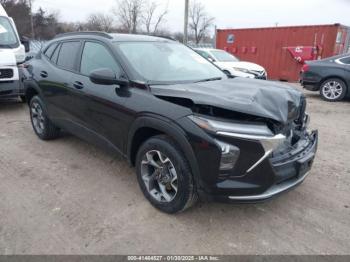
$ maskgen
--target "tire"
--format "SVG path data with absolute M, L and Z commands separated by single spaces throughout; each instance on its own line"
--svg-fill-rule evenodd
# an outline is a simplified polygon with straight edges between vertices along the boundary
M 223 70 L 224 73 L 228 76 L 232 76 L 232 74 L 227 70 Z
M 34 131 L 39 138 L 43 140 L 51 140 L 56 138 L 59 136 L 60 132 L 59 128 L 56 127 L 48 118 L 43 105 L 44 105 L 40 98 L 38 96 L 34 96 L 30 101 L 29 105 L 30 107 L 30 115 L 32 126 L 34 130 Z
M 20 99 L 21 103 L 25 103 L 26 101 L 26 96 L 22 95 L 21 94 Z
M 171 214 L 181 212 L 189 208 L 195 204 L 198 198 L 192 174 L 189 165 L 182 152 L 170 138 L 162 135 L 153 137 L 146 141 L 140 148 L 137 154 L 136 161 L 136 172 L 139 185 L 144 195 L 152 205 L 163 212 Z M 159 165 L 161 168 L 154 167 Z M 155 161 L 149 161 L 150 159 Z
M 341 79 L 337 78 L 330 78 L 323 82 L 320 87 L 320 94 L 321 96 L 325 101 L 334 102 L 342 100 L 345 96 L 347 92 L 347 87 L 345 83 Z

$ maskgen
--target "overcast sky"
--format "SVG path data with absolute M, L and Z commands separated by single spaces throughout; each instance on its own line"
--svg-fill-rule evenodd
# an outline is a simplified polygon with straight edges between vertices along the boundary
M 202 2 L 206 7 L 208 13 L 216 19 L 215 22 L 218 28 L 238 28 L 274 26 L 277 22 L 279 26 L 290 25 L 317 24 L 340 23 L 350 26 L 350 0 L 197 0 Z M 61 20 L 76 22 L 84 20 L 90 13 L 97 12 L 109 12 L 116 4 L 115 0 L 34 0 L 34 8 L 42 7 L 46 10 L 53 11 L 59 11 Z M 157 0 L 162 6 L 169 2 L 169 12 L 166 23 L 166 28 L 172 31 L 182 31 L 183 26 L 184 0 Z

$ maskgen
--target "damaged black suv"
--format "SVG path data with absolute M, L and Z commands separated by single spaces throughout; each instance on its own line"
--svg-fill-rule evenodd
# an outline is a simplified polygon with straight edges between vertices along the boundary
M 256 202 L 268 199 L 296 186 L 304 180 L 310 170 L 317 148 L 317 132 L 307 132 L 309 116 L 305 113 L 306 102 L 304 96 L 298 91 L 290 87 L 272 82 L 239 78 L 230 79 L 215 66 L 187 47 L 174 41 L 155 37 L 136 35 L 110 34 L 96 32 L 61 34 L 53 40 L 28 64 L 25 83 L 27 100 L 29 104 L 31 121 L 35 132 L 40 139 L 47 140 L 57 138 L 61 129 L 115 152 L 121 153 L 135 167 L 140 188 L 152 205 L 167 213 L 180 212 L 194 204 L 198 198 L 234 202 Z

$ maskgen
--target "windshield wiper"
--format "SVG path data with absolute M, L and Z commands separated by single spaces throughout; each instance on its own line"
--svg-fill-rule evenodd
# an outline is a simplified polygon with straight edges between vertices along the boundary
M 215 81 L 222 80 L 222 77 L 212 77 L 214 78 L 209 78 L 197 81 L 196 82 L 196 83 L 203 82 Z

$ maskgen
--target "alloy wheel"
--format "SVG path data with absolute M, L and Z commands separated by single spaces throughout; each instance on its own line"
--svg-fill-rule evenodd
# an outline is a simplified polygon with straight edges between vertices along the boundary
M 41 134 L 44 132 L 45 126 L 45 122 L 44 124 L 45 119 L 43 111 L 41 105 L 37 102 L 33 102 L 31 106 L 31 116 L 33 125 L 37 133 Z
M 338 82 L 333 80 L 333 81 L 326 82 L 322 87 L 322 92 L 323 96 L 327 98 L 327 99 L 334 100 L 338 99 L 342 94 L 343 92 L 343 86 Z
M 174 199 L 177 194 L 178 188 L 178 179 L 176 170 L 172 162 L 166 155 L 161 152 L 157 150 L 148 151 L 143 157 L 141 164 L 141 176 L 144 183 L 148 192 L 153 198 L 159 202 L 163 202 L 168 203 Z

